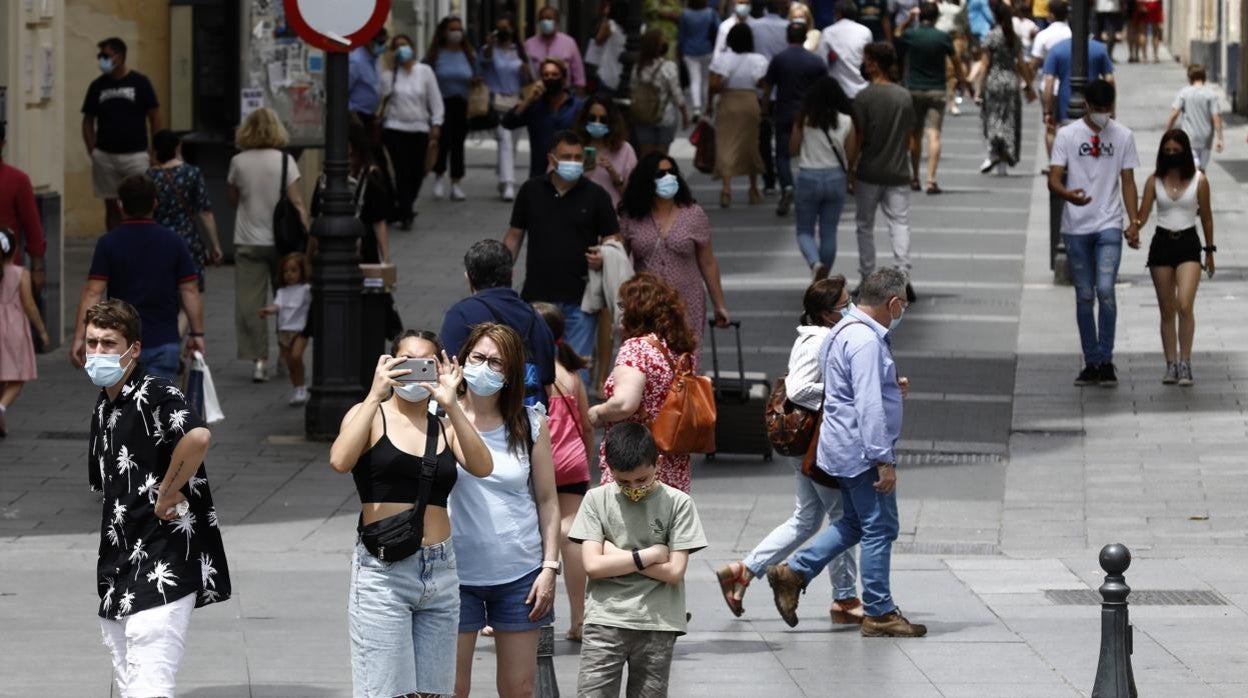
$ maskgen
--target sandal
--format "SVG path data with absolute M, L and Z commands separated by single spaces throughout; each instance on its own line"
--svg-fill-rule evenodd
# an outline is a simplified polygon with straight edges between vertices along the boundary
M 566 640 L 579 643 L 582 642 L 583 634 L 583 628 L 582 624 L 576 624 L 571 626 L 565 635 Z
M 756 188 L 749 189 L 748 199 L 750 205 L 761 205 L 764 201 L 764 195 Z
M 943 193 L 943 190 L 939 186 L 935 180 L 929 180 L 926 190 L 927 195 L 937 195 Z
M 723 208 L 728 208 L 731 204 L 731 198 L 732 200 L 731 192 L 727 191 L 721 191 L 719 199 L 720 206 Z
M 723 598 L 728 607 L 735 617 L 740 617 L 744 611 L 742 603 L 738 595 L 739 590 L 743 592 L 748 583 L 743 577 L 744 566 L 739 562 L 733 562 L 716 569 L 716 574 Z M 734 565 L 738 566 L 737 571 L 732 570 Z
M 911 179 L 910 186 L 911 190 L 916 191 L 922 191 L 922 185 L 918 179 Z
M 864 611 L 861 602 L 858 598 L 851 598 L 847 599 L 834 601 L 832 607 L 829 612 L 831 619 L 834 624 L 840 624 L 859 625 L 863 623 Z

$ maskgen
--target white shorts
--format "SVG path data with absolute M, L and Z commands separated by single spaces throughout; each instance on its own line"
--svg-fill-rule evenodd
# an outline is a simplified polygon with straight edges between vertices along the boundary
M 1197 167 L 1203 170 L 1208 168 L 1211 158 L 1211 149 L 1193 149 L 1194 157 Z
M 192 593 L 174 602 L 136 613 L 120 620 L 100 619 L 103 642 L 112 654 L 115 678 L 122 698 L 150 698 L 154 696 L 171 697 L 175 695 L 175 676 L 183 654 L 191 613 L 195 606 L 196 595 Z
M 93 189 L 95 196 L 99 198 L 115 199 L 121 182 L 129 176 L 145 174 L 151 163 L 147 151 L 131 153 L 108 153 L 97 148 L 91 153 Z

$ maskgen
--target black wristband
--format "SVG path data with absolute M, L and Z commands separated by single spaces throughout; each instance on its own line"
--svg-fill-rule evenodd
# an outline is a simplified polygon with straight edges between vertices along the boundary
M 202 332 L 190 332 L 189 331 L 188 336 L 193 337 L 204 337 L 204 333 Z
M 1218 246 L 1215 245 L 1211 246 L 1207 246 L 1203 247 L 1204 252 L 1214 253 L 1217 251 L 1217 247 Z
M 639 571 L 644 571 L 645 567 L 643 563 L 640 555 L 640 551 L 634 549 L 632 552 L 633 559 L 636 566 Z

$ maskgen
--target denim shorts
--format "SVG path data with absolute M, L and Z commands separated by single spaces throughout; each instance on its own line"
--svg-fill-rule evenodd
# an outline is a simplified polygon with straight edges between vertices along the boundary
M 452 542 L 448 541 L 424 547 L 410 557 L 394 562 L 383 562 L 371 555 L 361 543 L 357 543 L 353 558 L 348 607 L 354 694 L 357 698 L 392 698 L 413 693 L 432 694 L 453 694 L 455 689 L 456 645 L 459 617 L 458 579 Z
M 537 629 L 554 623 L 555 618 L 553 609 L 536 621 L 531 621 L 528 616 L 533 607 L 525 601 L 542 568 L 540 567 L 514 581 L 490 586 L 476 586 L 460 585 L 459 590 L 460 603 L 459 620 L 459 633 L 476 632 L 488 625 L 497 631 L 508 632 L 520 632 Z

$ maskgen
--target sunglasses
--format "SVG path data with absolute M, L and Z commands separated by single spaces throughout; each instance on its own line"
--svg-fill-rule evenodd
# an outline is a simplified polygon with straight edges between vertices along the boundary
M 654 179 L 658 180 L 669 174 L 675 175 L 677 174 L 674 169 L 657 169 L 654 174 Z

